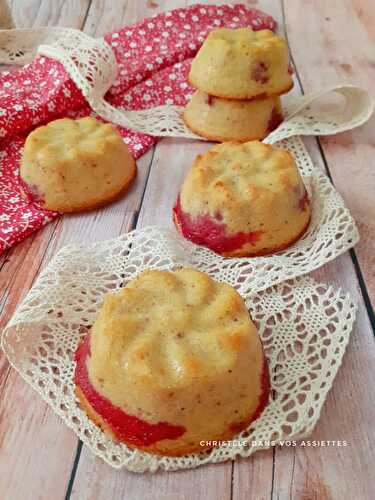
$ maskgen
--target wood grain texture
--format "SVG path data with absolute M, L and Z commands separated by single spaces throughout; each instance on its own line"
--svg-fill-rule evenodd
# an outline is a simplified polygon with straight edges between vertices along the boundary
M 375 454 L 372 444 L 375 439 L 375 431 L 371 423 L 375 417 L 375 388 L 368 384 L 368 378 L 375 368 L 375 348 L 372 329 L 350 255 L 346 253 L 331 263 L 311 274 L 317 281 L 329 283 L 348 292 L 359 307 L 357 318 L 342 364 L 322 410 L 320 418 L 315 429 L 309 439 L 326 441 L 333 440 L 347 441 L 349 445 L 345 447 L 276 448 L 274 472 L 274 498 L 283 499 L 334 499 L 338 498 L 349 499 L 369 500 L 374 497 L 375 488 L 369 480 L 375 459 Z M 314 163 L 324 169 L 324 165 L 314 139 L 310 138 L 306 142 Z
M 77 448 L 78 441 L 76 437 L 56 416 L 52 411 L 18 375 L 10 366 L 1 352 L 0 359 L 0 412 L 1 416 L 0 439 L 0 472 L 12 467 L 10 472 L 2 477 L 0 489 L 0 498 L 10 498 L 14 499 L 35 498 L 48 499 L 65 497 Z M 138 161 L 138 176 L 130 191 L 122 198 L 115 203 L 98 211 L 64 217 L 55 221 L 11 250 L 4 258 L 2 271 L 0 275 L 0 310 L 1 314 L 0 326 L 6 324 L 20 300 L 25 296 L 40 271 L 63 245 L 70 243 L 88 243 L 113 237 L 130 230 L 140 206 L 153 152 L 151 150 Z M 73 12 L 67 20 L 75 17 Z M 36 446 L 36 435 L 40 440 Z M 62 18 L 62 25 L 68 25 Z M 19 399 L 22 394 L 22 405 Z M 46 12 L 44 18 L 48 17 Z
M 111 498 L 152 500 L 156 498 L 175 499 L 189 499 L 193 495 L 194 499 L 201 500 L 231 499 L 231 477 L 232 467 L 230 463 L 206 467 L 202 469 L 172 473 L 160 473 L 153 475 L 139 475 L 131 473 L 125 470 L 117 471 L 111 469 L 96 458 L 92 454 L 87 448 L 83 446 L 72 491 L 72 498 L 81 500 L 93 498 L 100 500 Z M 138 220 L 137 227 L 142 227 L 152 224 L 164 227 L 171 227 L 171 211 L 179 185 L 189 164 L 199 149 L 207 148 L 207 144 L 199 142 L 187 145 L 186 141 L 171 139 L 165 139 L 156 144 L 151 170 Z M 134 22 L 154 13 L 156 8 L 147 6 L 149 2 L 140 1 L 129 6 L 130 15 Z M 158 3 L 164 10 L 185 5 L 189 2 L 159 2 Z
M 314 273 L 316 279 L 344 287 L 359 304 L 359 314 L 342 367 L 326 402 L 312 439 L 345 439 L 351 444 L 344 448 L 279 448 L 258 453 L 249 459 L 175 473 L 160 473 L 153 475 L 139 475 L 113 470 L 83 447 L 72 486 L 71 498 L 78 499 L 217 499 L 259 499 L 267 498 L 308 500 L 343 499 L 369 500 L 375 497 L 375 491 L 370 480 L 375 459 L 372 447 L 375 436 L 373 428 L 375 393 L 369 381 L 374 367 L 375 349 L 368 315 L 351 257 L 347 254 Z M 131 192 L 116 203 L 99 211 L 61 218 L 11 250 L 0 262 L 0 326 L 5 324 L 19 301 L 28 291 L 39 271 L 62 246 L 68 243 L 88 243 L 120 234 L 130 229 L 137 219 L 137 227 L 153 224 L 172 228 L 171 210 L 182 180 L 195 155 L 210 147 L 207 143 L 165 139 L 138 162 L 140 175 Z M 63 498 L 67 489 L 77 447 L 77 439 L 21 379 L 0 355 L 0 497 L 13 500 Z M 353 82 L 362 82 L 370 88 L 375 64 L 371 65 L 375 34 L 374 17 L 369 0 L 337 1 L 285 0 L 284 8 L 292 54 L 305 89 L 313 90 L 346 78 Z M 97 36 L 161 11 L 197 2 L 178 0 L 95 0 L 84 2 L 13 0 L 11 4 L 12 14 L 18 26 L 37 26 L 48 23 L 79 27 L 85 18 L 84 31 Z M 327 163 L 336 184 L 360 222 L 360 230 L 373 230 L 373 220 L 364 218 L 365 211 L 374 214 L 374 196 L 371 127 L 367 127 L 322 141 Z M 371 232 L 358 248 L 358 258 L 372 298 L 375 290 Z M 282 24 L 281 0 L 246 0 L 247 5 L 258 7 L 273 15 Z M 316 139 L 308 139 L 307 144 L 315 163 L 325 169 Z M 343 51 L 340 44 L 344 37 L 347 50 Z M 206 3 L 228 3 L 212 0 Z M 309 24 L 300 21 L 309 18 Z
M 354 83 L 364 86 L 375 96 L 375 38 L 374 5 L 370 0 L 365 1 L 335 0 L 328 2 L 312 2 L 308 0 L 286 0 L 285 5 L 285 19 L 289 42 L 292 48 L 293 58 L 297 66 L 305 92 L 340 82 Z M 366 124 L 359 128 L 336 136 L 323 138 L 321 142 L 335 185 L 343 196 L 357 223 L 362 239 L 355 250 L 364 276 L 373 307 L 375 307 L 375 180 L 375 142 L 374 137 L 375 115 Z M 304 43 L 299 43 L 302 39 L 311 41 L 308 46 Z M 308 22 L 300 21 L 308 18 Z
M 44 496 L 43 489 L 54 491 L 57 498 L 64 498 L 73 464 L 78 442 L 74 434 L 58 419 L 50 408 L 36 395 L 32 388 L 25 384 L 14 370 L 10 369 L 8 363 L 2 354 L 0 364 L 0 381 L 3 385 L 0 389 L 2 396 L 0 402 L 1 425 L 0 436 L 0 472 L 12 464 L 12 473 L 1 480 L 1 485 L 12 499 L 24 499 L 27 489 L 32 487 L 36 497 L 50 499 L 49 495 Z M 61 247 L 69 243 L 90 243 L 116 236 L 131 229 L 142 195 L 153 151 L 149 151 L 138 163 L 139 174 L 136 182 L 129 194 L 117 202 L 99 211 L 65 217 L 36 234 L 23 260 L 15 272 L 4 301 L 4 308 L 1 321 L 6 323 L 21 298 L 26 294 L 39 272 Z M 19 403 L 19 386 L 23 387 L 23 401 L 27 402 L 27 416 L 34 416 L 27 426 L 21 425 L 25 418 L 24 412 Z M 8 438 L 10 427 L 17 433 L 17 439 L 1 439 L 2 433 Z M 59 434 L 59 440 L 49 438 L 44 429 L 51 433 L 51 427 Z M 44 453 L 40 455 L 39 446 L 35 446 L 35 436 L 40 436 L 40 442 L 43 446 Z M 28 450 L 29 459 L 25 461 L 16 458 L 21 455 L 26 457 L 24 449 Z M 14 248 L 15 252 L 29 241 L 28 240 Z M 9 266 L 13 263 L 13 250 L 9 258 Z M 46 462 L 48 454 L 55 459 Z M 24 483 L 17 480 L 20 475 L 24 478 Z M 36 471 L 39 471 L 38 480 L 35 480 Z M 39 430 L 43 425 L 43 433 Z
M 62 26 L 80 29 L 82 28 L 86 13 L 89 6 L 90 0 L 1 0 L 8 1 L 9 8 L 13 21 L 15 27 L 20 28 L 34 28 L 44 26 Z
M 272 498 L 273 482 L 273 469 L 274 449 L 260 451 L 245 459 L 240 459 L 233 462 L 232 487 L 232 499 L 257 500 L 267 500 Z
M 63 426 L 60 419 L 53 413 L 51 409 L 38 398 L 33 390 L 12 370 L 4 385 L 2 392 L 0 411 L 1 418 L 0 433 L 0 469 L 1 473 L 0 488 L 0 498 L 5 500 L 44 499 L 64 499 L 66 488 L 75 454 L 77 441 L 73 433 Z
M 9 4 L 7 0 L 0 0 L 0 29 L 10 29 L 14 28 L 14 22 L 12 16 L 11 10 Z
M 64 498 L 76 449 L 76 439 L 69 430 L 62 427 L 58 418 L 43 401 L 35 397 L 35 393 L 10 367 L 2 352 L 0 352 L 0 469 L 2 478 L 0 482 L 0 498 L 22 499 L 27 498 Z M 45 228 L 4 254 L 0 263 L 0 328 L 4 327 L 19 302 L 26 294 L 36 277 L 44 260 L 46 250 L 60 221 L 56 220 Z M 88 2 L 36 2 L 8 2 L 15 27 L 24 28 L 44 25 L 58 25 L 81 28 L 88 5 Z M 48 446 L 36 445 L 36 435 L 41 439 L 40 443 L 48 443 Z M 47 475 L 41 475 L 40 471 L 45 471 Z
M 138 499 L 147 500 L 171 499 L 176 500 L 219 500 L 230 499 L 231 490 L 231 464 L 217 464 L 189 471 L 181 471 L 168 473 L 140 474 L 131 473 L 124 470 L 119 471 L 109 468 L 84 447 L 81 456 L 75 480 L 73 486 L 71 498 L 75 500 L 110 500 L 134 500 Z

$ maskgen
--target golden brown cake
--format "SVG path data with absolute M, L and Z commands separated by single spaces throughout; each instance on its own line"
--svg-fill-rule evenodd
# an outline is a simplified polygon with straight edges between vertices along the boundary
M 210 95 L 198 90 L 194 93 L 183 114 L 183 118 L 187 126 L 194 132 L 210 140 L 219 142 L 232 141 L 246 142 L 246 141 L 264 138 L 281 123 L 283 118 L 281 105 L 279 97 L 275 96 L 269 98 L 249 100 L 238 100 L 218 98 Z
M 201 451 L 213 445 L 205 442 L 230 439 L 260 416 L 269 398 L 269 379 L 267 363 L 257 331 L 241 296 L 229 285 L 216 282 L 206 274 L 193 269 L 184 268 L 172 272 L 153 270 L 144 271 L 119 291 L 106 296 L 92 329 L 77 349 L 75 378 L 76 390 L 81 406 L 92 420 L 117 440 L 148 452 L 176 456 Z
M 136 175 L 136 164 L 121 136 L 113 125 L 103 123 L 90 116 L 76 120 L 66 118 L 53 121 L 47 125 L 39 127 L 29 134 L 26 140 L 21 162 L 20 175 L 24 192 L 45 209 L 62 212 L 73 212 L 90 209 L 103 205 L 113 200 L 127 189 Z
M 303 235 L 309 223 L 310 217 L 310 204 L 305 187 L 293 158 L 288 152 L 257 141 L 252 141 L 241 144 L 228 142 L 215 146 L 203 155 L 198 155 L 184 181 L 174 209 L 174 220 L 177 228 L 184 237 L 199 245 L 203 245 L 224 256 L 252 256 L 269 254 L 286 248 Z
M 262 30 L 254 32 L 249 28 L 230 29 L 226 28 L 218 28 L 211 31 L 192 62 L 189 77 L 190 83 L 195 87 L 211 95 L 232 99 L 249 99 L 284 94 L 293 87 L 293 81 L 288 69 L 289 65 L 288 50 L 286 41 L 269 30 Z

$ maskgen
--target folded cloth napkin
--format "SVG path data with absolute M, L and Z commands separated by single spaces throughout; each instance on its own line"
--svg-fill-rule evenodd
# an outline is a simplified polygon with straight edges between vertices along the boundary
M 249 26 L 253 29 L 275 29 L 276 23 L 273 18 L 256 9 L 249 8 L 243 5 L 221 6 L 200 4 L 163 13 L 105 36 L 105 41 L 112 47 L 118 66 L 118 76 L 105 98 L 114 106 L 127 110 L 144 109 L 164 104 L 185 105 L 192 91 L 186 80 L 190 63 L 209 31 L 217 27 L 224 26 L 231 28 Z M 41 209 L 30 200 L 25 199 L 20 195 L 19 166 L 21 152 L 27 133 L 33 128 L 57 118 L 66 117 L 76 118 L 93 114 L 82 94 L 59 62 L 40 55 L 33 62 L 14 72 L 5 71 L 0 74 L 0 253 L 25 238 L 58 215 Z M 135 158 L 139 157 L 156 142 L 157 138 L 119 127 L 120 132 Z

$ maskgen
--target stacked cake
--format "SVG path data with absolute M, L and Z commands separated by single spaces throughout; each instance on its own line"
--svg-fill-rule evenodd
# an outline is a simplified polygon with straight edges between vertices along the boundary
M 189 81 L 197 89 L 187 106 L 183 115 L 185 123 L 192 131 L 213 141 L 238 141 L 242 142 L 264 138 L 282 122 L 282 110 L 279 96 L 292 88 L 293 82 L 289 68 L 288 51 L 286 41 L 269 30 L 263 30 L 255 32 L 248 28 L 231 29 L 219 28 L 210 33 L 193 61 L 189 75 Z

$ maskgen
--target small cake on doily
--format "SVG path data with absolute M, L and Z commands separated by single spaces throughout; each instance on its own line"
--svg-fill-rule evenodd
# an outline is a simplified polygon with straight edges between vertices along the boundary
M 199 245 L 203 245 L 224 256 L 252 256 L 269 254 L 284 249 L 300 238 L 304 233 L 309 223 L 311 210 L 308 196 L 298 169 L 292 156 L 288 152 L 257 141 L 242 143 L 225 143 L 215 146 L 203 155 L 197 157 L 184 181 L 174 209 L 174 220 L 177 228 L 184 237 Z
M 255 32 L 248 28 L 229 29 L 225 28 L 219 28 L 210 32 L 196 56 L 192 62 L 189 78 L 190 83 L 195 87 L 211 95 L 233 99 L 249 99 L 284 94 L 293 87 L 293 81 L 289 71 L 289 61 L 286 41 L 269 30 L 261 30 Z
M 20 173 L 24 194 L 30 197 L 45 209 L 62 212 L 74 212 L 91 209 L 108 203 L 126 191 L 136 174 L 136 164 L 121 136 L 113 125 L 103 123 L 90 116 L 75 120 L 66 118 L 53 121 L 47 125 L 39 127 L 29 134 L 26 140 L 21 162 Z
M 260 416 L 268 401 L 270 388 L 268 368 L 259 337 L 242 297 L 229 285 L 216 282 L 206 274 L 193 269 L 185 268 L 174 271 L 146 270 L 119 291 L 107 295 L 92 328 L 78 347 L 75 357 L 76 361 L 75 379 L 76 391 L 81 406 L 92 420 L 116 440 L 151 453 L 178 456 L 212 447 L 211 441 L 230 439 Z
M 283 118 L 280 100 L 278 96 L 261 99 L 245 100 L 238 100 L 218 98 L 199 90 L 194 93 L 183 114 L 183 118 L 187 126 L 196 133 L 210 140 L 219 142 L 232 141 L 244 142 L 257 139 L 263 139 L 281 123 Z

